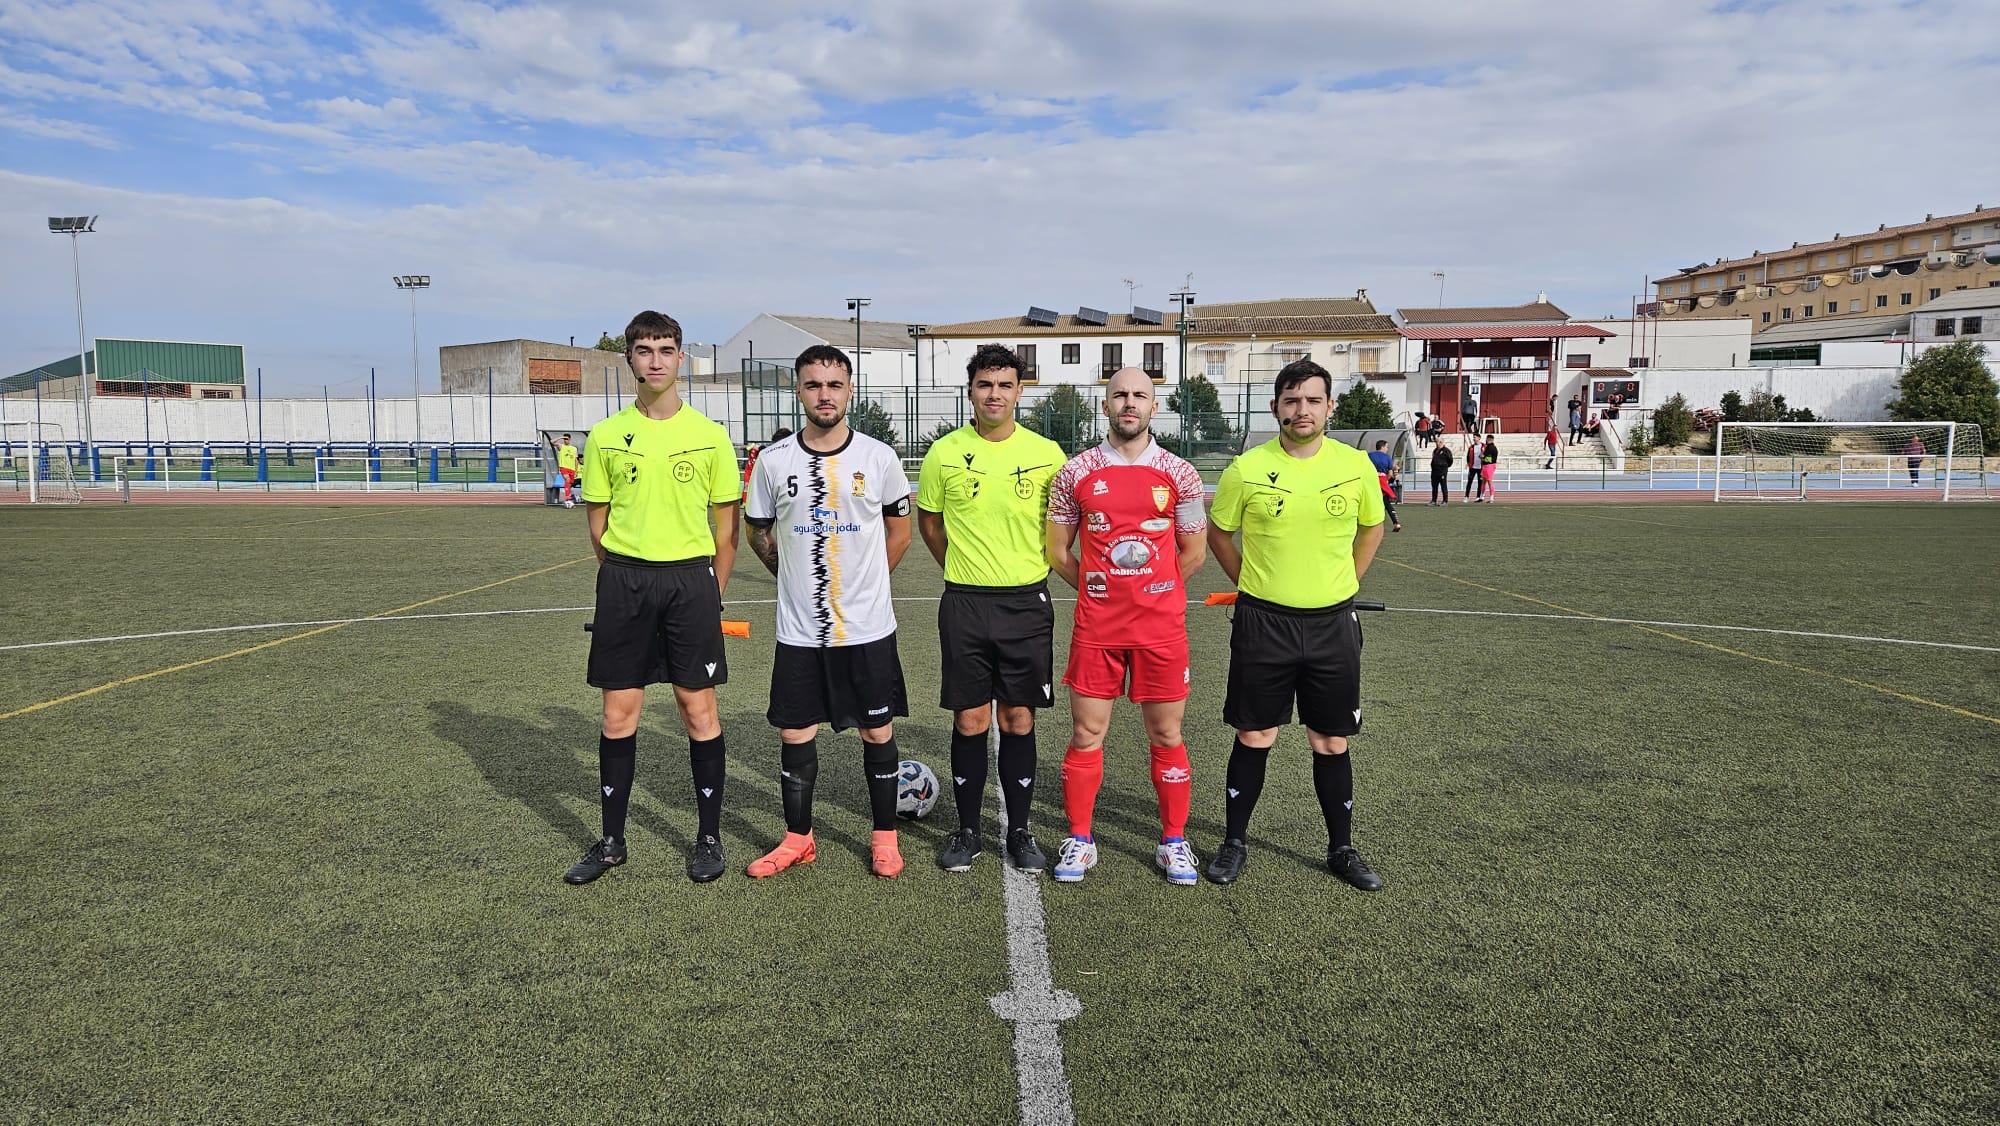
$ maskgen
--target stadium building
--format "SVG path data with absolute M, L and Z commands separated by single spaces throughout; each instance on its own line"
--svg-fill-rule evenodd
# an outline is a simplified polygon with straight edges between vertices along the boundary
M 99 398 L 242 399 L 245 393 L 245 365 L 242 345 L 122 339 L 98 337 L 84 356 L 70 356 L 0 379 L 0 395 L 12 398 L 77 398 L 83 373 L 92 377 L 91 396 Z

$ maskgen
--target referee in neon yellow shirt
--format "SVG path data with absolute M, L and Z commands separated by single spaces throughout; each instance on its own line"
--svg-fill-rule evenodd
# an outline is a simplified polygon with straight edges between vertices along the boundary
M 941 705 L 955 713 L 950 766 L 960 828 L 948 837 L 937 861 L 946 872 L 966 872 L 982 853 L 981 808 L 988 772 L 987 735 L 998 703 L 998 768 L 1007 820 L 1006 857 L 1016 869 L 1040 873 L 1048 864 L 1028 825 L 1037 769 L 1034 710 L 1052 705 L 1054 612 L 1048 593 L 1044 533 L 1049 484 L 1068 458 L 1058 444 L 1017 424 L 1014 413 L 1022 392 L 1022 360 L 1004 345 L 982 345 L 968 361 L 968 394 L 975 420 L 937 440 L 927 452 L 920 471 L 916 501 L 919 534 L 945 571 L 946 587 L 938 612 L 942 674 Z
M 1361 727 L 1360 661 L 1363 638 L 1353 599 L 1383 537 L 1384 503 L 1375 467 L 1366 454 L 1324 436 L 1331 405 L 1331 376 L 1310 359 L 1286 364 L 1276 377 L 1271 408 L 1279 423 L 1279 437 L 1243 453 L 1223 472 L 1211 510 L 1207 535 L 1210 552 L 1239 590 L 1232 627 L 1224 719 L 1237 733 L 1227 769 L 1226 837 L 1206 869 L 1216 884 L 1234 883 L 1247 863 L 1247 825 L 1262 789 L 1269 751 L 1296 708 L 1311 744 L 1314 786 L 1328 829 L 1328 866 L 1334 875 L 1362 891 L 1378 890 L 1383 882 L 1351 844 L 1353 777 L 1348 741 Z
M 632 405 L 593 426 L 586 439 L 583 495 L 592 547 L 600 562 L 587 681 L 604 692 L 599 756 L 604 834 L 564 876 L 572 884 L 587 883 L 627 860 L 625 826 L 635 770 L 637 728 L 646 686 L 669 681 L 688 741 L 699 825 L 687 872 L 696 883 L 714 880 L 725 871 L 718 824 L 724 789 L 725 751 L 714 688 L 729 679 L 721 629 L 722 596 L 735 557 L 742 481 L 728 432 L 681 400 L 677 388 L 683 330 L 673 319 L 651 310 L 638 314 L 626 328 L 626 359 L 637 384 Z

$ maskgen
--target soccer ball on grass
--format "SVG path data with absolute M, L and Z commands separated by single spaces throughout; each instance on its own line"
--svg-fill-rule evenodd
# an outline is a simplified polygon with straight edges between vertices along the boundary
M 897 816 L 907 819 L 919 819 L 927 815 L 937 804 L 940 788 L 936 776 L 926 764 L 912 760 L 904 760 L 899 763 L 897 786 Z

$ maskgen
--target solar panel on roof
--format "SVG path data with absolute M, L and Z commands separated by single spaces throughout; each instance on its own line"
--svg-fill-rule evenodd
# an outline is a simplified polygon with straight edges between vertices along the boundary
M 1051 310 L 1031 306 L 1026 316 L 1026 320 L 1029 325 L 1054 326 L 1057 322 L 1058 314 Z
M 1163 315 L 1160 311 L 1144 307 L 1134 307 L 1132 311 L 1132 320 L 1136 323 L 1158 325 L 1163 323 Z
M 1104 326 L 1107 322 L 1107 314 L 1103 311 L 1086 307 L 1079 307 L 1076 317 L 1076 323 L 1085 325 Z

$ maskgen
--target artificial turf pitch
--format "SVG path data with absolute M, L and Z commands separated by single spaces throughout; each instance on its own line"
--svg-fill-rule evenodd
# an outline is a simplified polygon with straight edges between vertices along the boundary
M 1444 609 L 1702 622 L 2000 646 L 2000 511 L 1985 505 L 1406 508 L 1364 591 L 1399 609 L 1367 618 L 1366 730 L 1356 740 L 1357 840 L 1389 885 L 1367 896 L 1330 879 L 1300 730 L 1280 740 L 1240 884 L 1169 887 L 1149 869 L 1157 824 L 1135 707 L 1118 710 L 1097 821 L 1104 861 L 1080 886 L 1042 885 L 1055 981 L 1084 1005 L 1061 1032 L 1078 1122 L 1964 1122 L 2000 1116 L 2000 1004 L 1996 1004 L 2000 654 L 1825 638 L 1415 611 Z M 951 808 L 904 832 L 905 876 L 872 879 L 857 740 L 823 735 L 818 863 L 760 882 L 740 870 L 781 835 L 775 737 L 764 721 L 773 584 L 746 552 L 728 593 L 756 635 L 732 646 L 722 709 L 731 751 L 723 881 L 695 887 L 681 873 L 692 824 L 684 741 L 660 692 L 642 725 L 630 864 L 581 889 L 558 878 L 596 831 L 595 693 L 582 682 L 586 611 L 318 625 L 0 652 L 0 714 L 144 676 L 1 721 L 0 1118 L 15 1121 L 602 1121 L 1007 1122 L 1016 1116 L 1011 1030 L 987 1005 L 1009 985 L 997 848 L 966 876 L 933 867 Z M 588 606 L 592 590 L 581 511 L 516 508 L 182 508 L 0 509 L 1 645 L 253 623 Z M 1227 611 L 1192 609 L 1194 842 L 1206 858 L 1221 833 Z M 918 544 L 896 579 L 913 716 L 898 726 L 904 754 L 945 767 L 948 718 L 936 709 L 935 566 Z M 1051 853 L 1062 831 L 1057 769 L 1068 724 L 1045 712 L 1036 827 Z M 1211 564 L 1192 593 L 1226 587 Z

